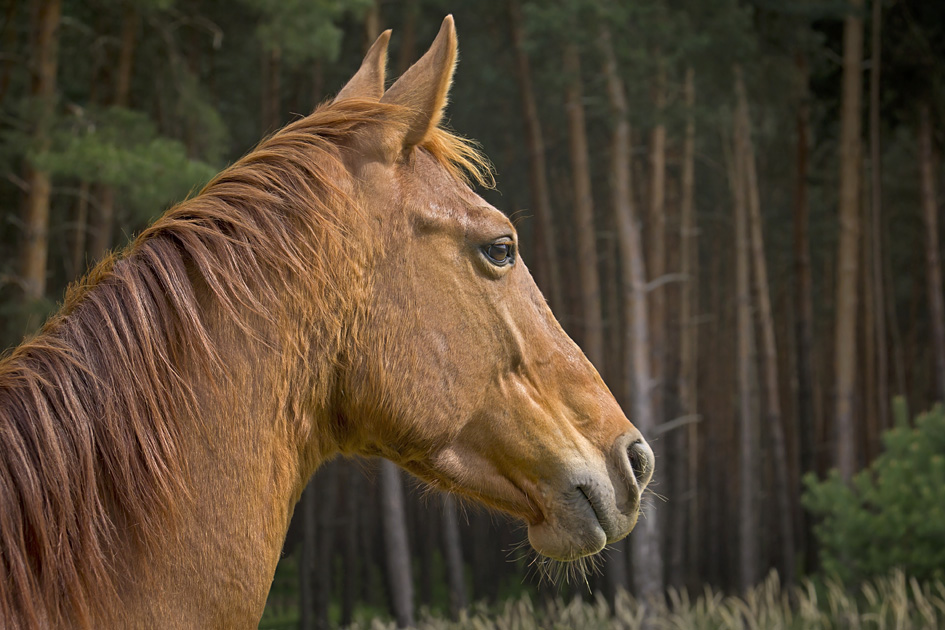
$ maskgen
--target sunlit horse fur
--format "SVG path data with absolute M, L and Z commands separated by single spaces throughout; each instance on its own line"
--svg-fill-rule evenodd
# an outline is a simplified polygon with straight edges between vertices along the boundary
M 558 325 L 516 252 L 516 232 L 505 216 L 472 192 L 462 174 L 483 180 L 487 165 L 470 144 L 438 127 L 457 55 L 453 19 L 447 18 L 430 51 L 385 93 L 383 75 L 389 31 L 372 48 L 359 71 L 332 102 L 279 131 L 213 180 L 198 196 L 172 209 L 117 256 L 109 257 L 70 290 L 60 313 L 0 363 L 0 628 L 247 628 L 260 618 L 293 507 L 317 465 L 336 454 L 384 455 L 434 485 L 513 514 L 526 522 L 536 551 L 564 561 L 591 554 L 628 533 L 637 519 L 640 495 L 652 473 L 652 455 L 583 354 Z

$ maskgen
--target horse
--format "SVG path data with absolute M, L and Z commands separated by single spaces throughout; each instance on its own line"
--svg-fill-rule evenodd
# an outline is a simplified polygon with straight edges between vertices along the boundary
M 198 195 L 169 210 L 120 253 L 108 257 L 68 290 L 59 312 L 0 364 L 0 628 L 249 628 L 259 624 L 293 508 L 318 465 L 337 455 L 384 456 L 433 486 L 508 513 L 526 522 L 529 542 L 539 554 L 567 562 L 595 553 L 632 530 L 655 465 L 651 449 L 623 412 L 591 363 L 557 323 L 520 256 L 517 232 L 506 216 L 473 192 L 472 183 L 489 183 L 490 165 L 475 146 L 440 125 L 458 53 L 453 18 L 448 15 L 430 49 L 386 91 L 384 70 L 390 31 L 383 32 L 337 97 L 272 135 L 212 180 Z

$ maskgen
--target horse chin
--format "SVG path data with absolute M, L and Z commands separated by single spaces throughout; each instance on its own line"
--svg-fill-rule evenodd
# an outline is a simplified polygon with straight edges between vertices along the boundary
M 560 561 L 568 562 L 600 552 L 607 543 L 607 536 L 598 522 L 585 523 L 581 526 L 564 528 L 559 524 L 552 524 L 546 520 L 536 525 L 528 525 L 528 538 L 531 545 L 539 554 Z
M 636 523 L 638 516 L 637 509 L 628 514 L 623 513 L 593 485 L 582 485 L 575 488 L 559 500 L 553 509 L 549 510 L 545 519 L 528 527 L 528 536 L 530 544 L 539 554 L 556 560 L 569 562 L 598 553 L 608 544 L 616 542 L 627 536 Z

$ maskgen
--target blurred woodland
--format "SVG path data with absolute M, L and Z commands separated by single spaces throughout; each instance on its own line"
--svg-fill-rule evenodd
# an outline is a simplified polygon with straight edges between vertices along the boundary
M 925 0 L 465 0 L 4 0 L 0 8 L 0 347 L 12 347 L 41 324 L 84 270 L 276 129 L 330 98 L 358 68 L 364 51 L 382 29 L 393 28 L 388 73 L 396 77 L 424 52 L 447 12 L 456 16 L 461 54 L 448 113 L 451 128 L 478 140 L 495 165 L 497 186 L 480 194 L 516 220 L 526 261 L 563 327 L 577 340 L 657 454 L 657 473 L 645 517 L 627 540 L 611 547 L 588 579 L 549 585 L 542 562 L 532 562 L 521 525 L 424 488 L 388 462 L 336 460 L 320 469 L 298 505 L 270 600 L 273 609 L 290 608 L 303 629 L 350 622 L 359 610 L 378 611 L 408 626 L 423 604 L 456 615 L 468 605 L 527 592 L 601 593 L 612 602 L 622 588 L 642 597 L 676 587 L 742 590 L 759 583 L 772 568 L 789 584 L 821 567 L 814 519 L 801 502 L 807 472 L 822 478 L 832 469 L 847 483 L 883 452 L 882 434 L 902 418 L 945 399 L 945 318 L 941 258 L 943 169 L 938 156 L 945 140 L 945 3 Z

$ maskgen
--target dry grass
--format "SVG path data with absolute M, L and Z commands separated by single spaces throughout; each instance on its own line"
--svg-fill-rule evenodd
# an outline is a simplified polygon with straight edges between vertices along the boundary
M 527 596 L 504 603 L 498 609 L 475 606 L 456 622 L 421 614 L 416 627 L 420 630 L 473 629 L 478 630 L 555 630 L 568 628 L 642 630 L 933 630 L 945 627 L 945 582 L 922 585 L 898 572 L 889 577 L 866 583 L 859 590 L 849 591 L 834 581 L 820 587 L 808 581 L 797 587 L 782 588 L 776 574 L 772 574 L 762 583 L 741 597 L 725 596 L 709 588 L 695 596 L 683 591 L 669 590 L 666 602 L 640 602 L 624 592 L 618 597 L 613 610 L 601 597 L 589 602 L 578 599 L 567 601 L 558 599 L 537 603 Z M 368 630 L 394 630 L 394 622 L 372 619 L 356 623 L 353 628 Z

